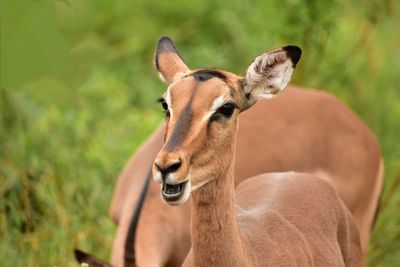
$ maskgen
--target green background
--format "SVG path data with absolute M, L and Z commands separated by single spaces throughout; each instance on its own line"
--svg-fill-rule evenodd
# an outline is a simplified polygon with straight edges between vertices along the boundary
M 132 1 L 124 0 L 68 0 L 58 1 L 2 0 L 0 4 L 1 26 L 0 117 L 0 257 L 2 266 L 76 266 L 72 253 L 73 247 L 79 247 L 105 258 L 109 257 L 115 227 L 108 216 L 108 209 L 116 179 L 130 155 L 162 119 L 161 109 L 155 101 L 166 87 L 159 80 L 153 65 L 153 53 L 156 42 L 161 35 L 170 35 L 191 67 L 216 67 L 243 74 L 251 60 L 263 51 L 287 44 L 297 44 L 303 48 L 303 55 L 293 78 L 294 83 L 331 92 L 348 104 L 378 134 L 385 160 L 385 185 L 380 216 L 374 230 L 368 258 L 367 266 L 397 266 L 400 261 L 400 143 L 400 53 L 400 3 L 394 0 L 346 1 L 288 0 L 264 1 L 244 0 L 230 1 L 180 0 L 169 1 L 155 0 Z

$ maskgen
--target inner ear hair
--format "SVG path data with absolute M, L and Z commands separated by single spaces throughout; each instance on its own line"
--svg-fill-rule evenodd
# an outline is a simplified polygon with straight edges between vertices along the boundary
M 301 56 L 301 49 L 296 46 L 286 46 L 284 47 L 267 52 L 257 57 L 250 65 L 247 71 L 244 83 L 244 92 L 248 99 L 249 105 L 254 104 L 255 101 L 261 98 L 271 98 L 281 92 L 287 85 L 290 79 L 294 69 L 298 62 Z

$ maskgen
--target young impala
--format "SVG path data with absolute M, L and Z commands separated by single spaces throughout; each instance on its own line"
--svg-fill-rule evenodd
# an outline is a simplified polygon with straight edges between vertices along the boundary
M 293 170 L 317 174 L 333 184 L 355 217 L 361 229 L 363 244 L 366 249 L 369 234 L 378 201 L 382 181 L 379 148 L 375 138 L 368 129 L 352 112 L 333 97 L 321 92 L 291 88 L 286 90 L 280 96 L 269 101 L 262 101 L 242 114 L 239 128 L 235 172 L 235 184 L 247 178 L 264 172 Z M 190 246 L 190 210 L 188 205 L 175 207 L 163 206 L 157 193 L 159 189 L 155 183 L 150 184 L 138 224 L 135 238 L 134 231 L 128 231 L 135 228 L 138 216 L 137 202 L 152 161 L 162 145 L 164 127 L 161 127 L 129 162 L 118 182 L 111 208 L 112 217 L 119 223 L 117 237 L 114 244 L 112 262 L 114 266 L 123 266 L 126 258 L 125 266 L 135 266 L 126 264 L 136 260 L 139 266 L 176 266 L 181 264 Z M 162 104 L 169 112 L 168 134 L 176 123 L 175 119 L 178 113 L 170 106 L 173 101 L 171 92 L 177 87 L 190 88 L 210 87 L 212 92 L 217 92 L 227 84 L 245 97 L 249 92 L 240 91 L 252 87 L 249 77 L 254 82 L 260 77 L 260 84 L 271 78 L 276 74 L 260 75 L 255 70 L 255 63 L 250 67 L 245 80 L 225 71 L 204 70 L 190 71 L 183 62 L 169 38 L 162 38 L 159 43 L 156 55 L 157 67 L 165 80 L 171 83 Z M 192 99 L 198 106 L 207 105 L 207 101 L 197 97 Z M 183 89 L 176 91 L 184 98 L 190 89 Z M 255 62 L 267 63 L 265 55 L 257 58 Z M 213 116 L 209 111 L 200 122 L 207 122 L 207 116 Z M 167 183 L 164 188 L 166 192 L 174 192 Z M 183 86 L 182 83 L 187 83 L 189 78 L 197 82 Z M 187 194 L 189 185 L 185 184 L 181 189 Z M 198 118 L 193 114 L 187 120 L 191 122 Z M 186 132 L 180 123 L 176 131 Z M 275 67 L 284 69 L 287 65 L 277 64 Z M 256 99 L 248 98 L 248 105 Z M 204 158 L 205 164 L 213 160 Z M 305 175 L 293 175 L 298 178 Z M 182 165 L 183 170 L 189 165 Z M 134 224 L 130 219 L 135 217 Z M 273 54 L 279 54 L 276 50 Z

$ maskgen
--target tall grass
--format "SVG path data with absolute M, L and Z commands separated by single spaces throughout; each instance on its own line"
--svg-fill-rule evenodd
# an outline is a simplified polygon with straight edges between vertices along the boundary
M 115 228 L 107 214 L 116 178 L 129 156 L 162 119 L 160 109 L 154 101 L 165 87 L 158 79 L 152 61 L 155 43 L 160 36 L 168 35 L 173 38 L 188 64 L 193 67 L 218 67 L 242 74 L 252 58 L 266 50 L 290 43 L 303 47 L 303 56 L 294 76 L 294 83 L 331 92 L 348 104 L 373 130 L 379 138 L 385 160 L 385 188 L 382 200 L 382 209 L 373 233 L 367 266 L 394 266 L 400 262 L 400 145 L 398 141 L 400 133 L 400 93 L 397 87 L 400 82 L 400 38 L 398 27 L 400 23 L 400 4 L 393 0 L 377 1 L 346 0 L 326 1 L 309 0 L 251 1 L 247 0 L 227 1 L 158 1 L 91 0 L 31 1 L 0 1 L 1 27 L 0 153 L 0 258 L 3 266 L 75 266 L 71 250 L 76 246 L 83 247 L 107 259 L 109 255 Z

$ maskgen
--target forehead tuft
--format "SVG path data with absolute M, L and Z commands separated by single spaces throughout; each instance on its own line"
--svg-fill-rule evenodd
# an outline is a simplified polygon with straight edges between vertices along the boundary
M 192 76 L 195 80 L 199 82 L 206 81 L 212 78 L 218 78 L 224 81 L 227 81 L 227 76 L 223 73 L 217 70 L 214 70 L 205 69 L 201 70 L 198 70 L 188 76 Z
M 240 77 L 225 71 L 205 69 L 196 70 L 186 75 L 169 86 L 166 93 L 164 94 L 164 98 L 169 95 L 171 102 L 170 106 L 176 114 L 184 109 L 185 105 L 189 104 L 199 110 L 208 109 L 217 97 L 221 96 L 225 99 L 230 99 L 236 102 L 237 95 L 236 91 L 240 89 L 237 84 Z

